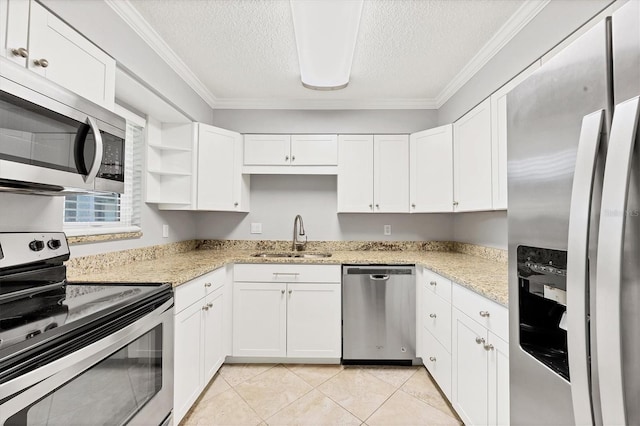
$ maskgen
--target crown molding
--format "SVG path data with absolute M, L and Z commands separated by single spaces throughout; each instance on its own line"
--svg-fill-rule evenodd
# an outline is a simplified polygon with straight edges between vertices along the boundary
M 151 26 L 137 10 L 128 0 L 104 0 L 138 35 L 171 67 L 189 86 L 213 108 L 216 107 L 217 98 L 211 92 L 207 87 L 169 46 L 160 35 Z
M 435 109 L 437 108 L 435 99 L 384 99 L 362 100 L 349 99 L 335 100 L 313 99 L 281 99 L 247 98 L 242 99 L 232 98 L 218 98 L 215 109 L 289 109 L 322 110 L 361 109 Z
M 552 0 L 528 0 L 508 19 L 498 31 L 478 52 L 445 87 L 436 98 L 436 108 L 440 108 L 445 103 L 461 88 L 511 40 Z

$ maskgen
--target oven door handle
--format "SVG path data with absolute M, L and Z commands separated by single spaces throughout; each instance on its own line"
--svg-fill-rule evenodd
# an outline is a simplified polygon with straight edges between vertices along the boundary
M 173 300 L 169 300 L 149 314 L 120 330 L 98 341 L 53 362 L 0 385 L 0 400 L 8 399 L 3 403 L 0 415 L 0 425 L 2 425 L 12 416 L 29 405 L 53 391 L 128 343 L 143 335 L 158 325 L 166 321 L 171 325 L 173 320 Z

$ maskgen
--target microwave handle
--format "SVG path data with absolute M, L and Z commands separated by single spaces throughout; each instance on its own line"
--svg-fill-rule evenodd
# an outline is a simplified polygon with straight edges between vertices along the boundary
M 91 117 L 87 117 L 86 123 L 90 126 L 94 135 L 95 145 L 94 157 L 91 169 L 83 177 L 85 183 L 92 183 L 95 179 L 97 175 L 102 164 L 103 154 L 103 142 L 99 127 L 97 122 L 95 118 Z

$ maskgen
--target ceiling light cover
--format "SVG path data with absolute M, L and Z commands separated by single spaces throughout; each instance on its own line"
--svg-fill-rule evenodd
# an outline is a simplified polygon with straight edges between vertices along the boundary
M 362 9 L 364 0 L 290 0 L 302 82 L 305 87 L 318 90 L 334 90 L 346 87 L 349 80 Z

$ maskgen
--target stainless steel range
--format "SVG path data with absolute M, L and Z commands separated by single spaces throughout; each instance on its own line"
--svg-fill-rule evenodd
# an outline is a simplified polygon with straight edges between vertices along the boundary
M 0 233 L 0 425 L 103 425 L 170 425 L 173 396 L 173 298 L 171 287 L 165 284 L 75 284 L 66 282 L 66 269 L 63 262 L 69 258 L 69 250 L 64 233 Z

